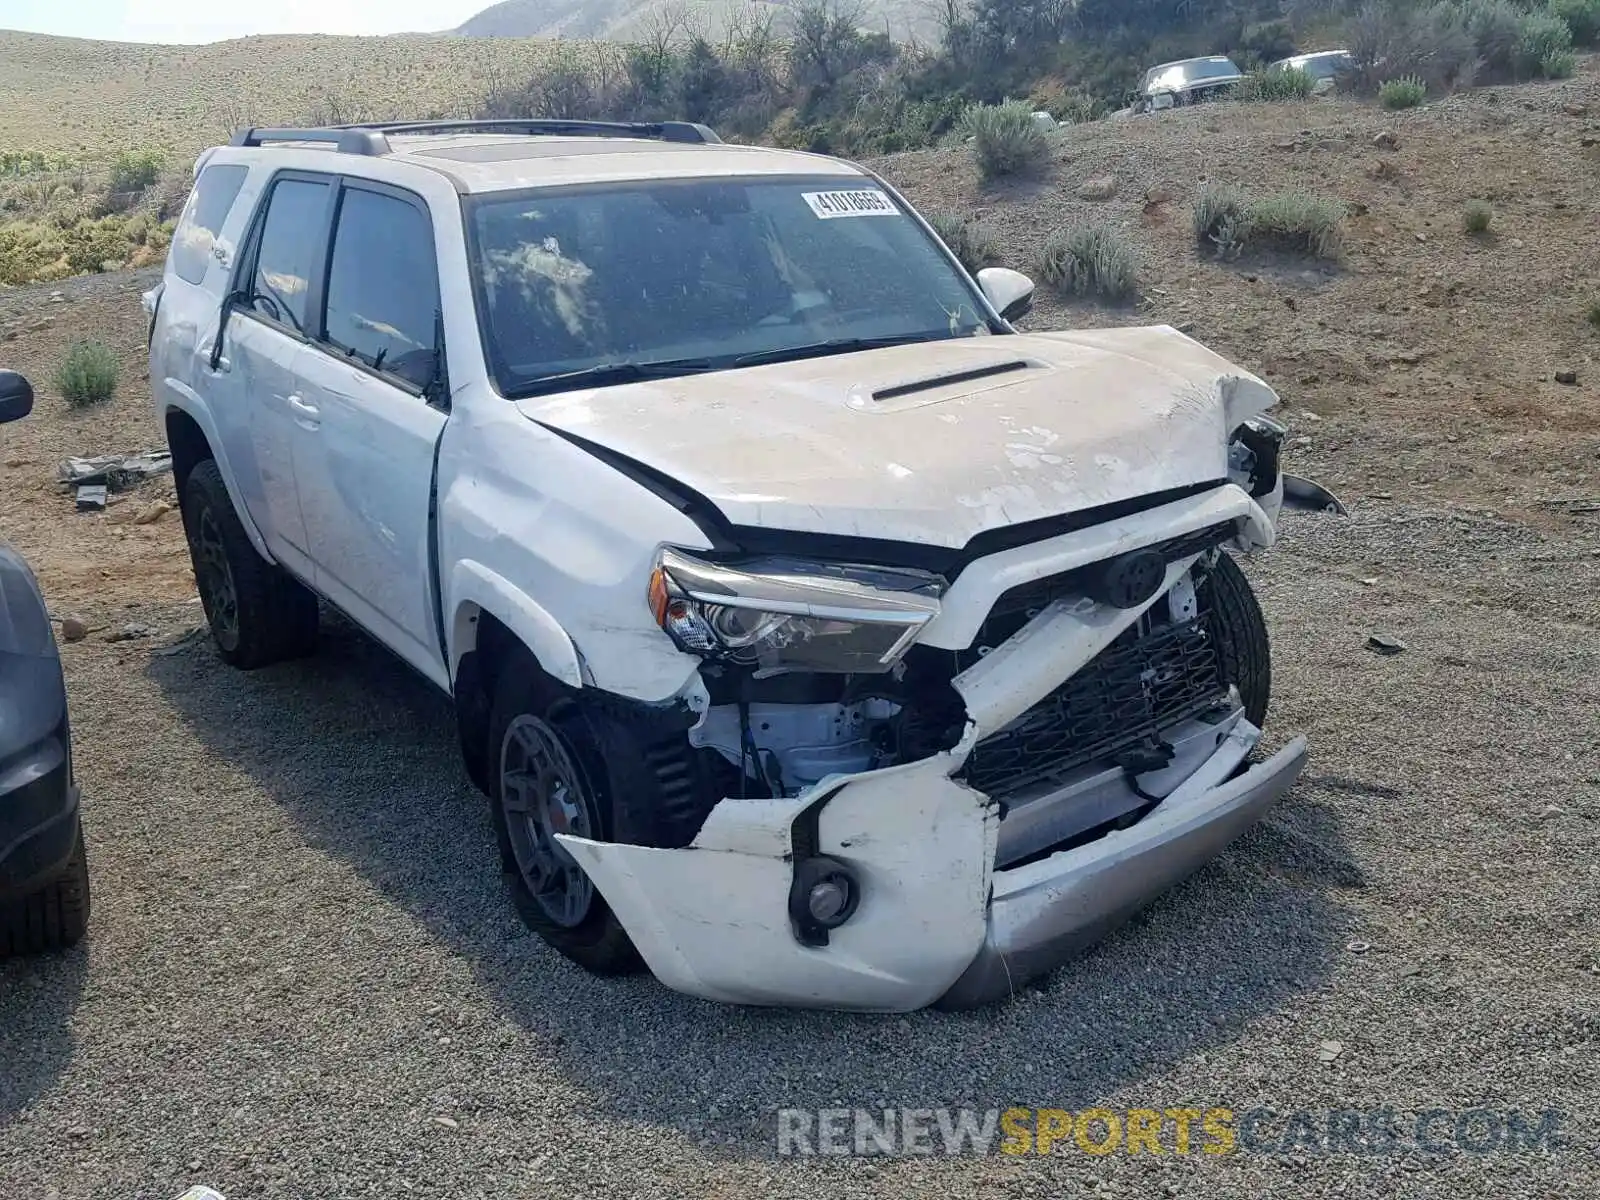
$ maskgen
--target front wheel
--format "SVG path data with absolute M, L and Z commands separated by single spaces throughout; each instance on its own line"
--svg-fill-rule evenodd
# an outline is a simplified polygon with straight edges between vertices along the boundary
M 1223 552 L 1202 578 L 1200 586 L 1211 633 L 1217 644 L 1222 678 L 1238 688 L 1247 719 L 1259 728 L 1264 725 L 1270 700 L 1271 684 L 1270 642 L 1264 616 L 1247 578 L 1232 557 Z
M 86 854 L 80 822 L 76 831 L 73 852 L 61 873 L 42 888 L 11 902 L 0 904 L 0 959 L 10 956 L 58 951 L 76 945 L 86 934 L 90 912 L 90 893 Z
M 613 976 L 638 970 L 642 964 L 631 940 L 584 871 L 555 837 L 560 833 L 604 842 L 612 835 L 613 821 L 605 769 L 578 705 L 519 663 L 504 669 L 492 709 L 487 760 L 490 765 L 494 820 L 504 868 L 510 877 L 518 909 L 525 923 L 554 949 L 594 973 Z

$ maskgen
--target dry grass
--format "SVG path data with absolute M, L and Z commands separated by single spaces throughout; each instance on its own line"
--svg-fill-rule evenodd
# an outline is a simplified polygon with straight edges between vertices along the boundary
M 465 114 L 472 102 L 497 85 L 522 81 L 550 52 L 551 42 L 517 39 L 297 37 L 260 37 L 199 46 L 160 46 L 88 41 L 0 31 L 0 148 L 60 152 L 104 164 L 123 151 L 156 151 L 181 158 L 224 139 L 233 129 L 248 124 L 293 123 L 320 109 L 327 119 L 352 120 Z

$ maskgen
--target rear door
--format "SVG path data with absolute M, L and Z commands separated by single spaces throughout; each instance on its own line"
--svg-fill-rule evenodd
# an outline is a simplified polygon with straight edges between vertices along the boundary
M 237 380 L 233 390 L 244 399 L 249 437 L 263 511 L 255 515 L 271 553 L 285 566 L 309 581 L 312 577 L 308 535 L 299 500 L 295 456 L 301 433 L 312 423 L 299 379 L 317 306 L 318 267 L 325 257 L 330 213 L 336 189 L 334 177 L 285 173 L 272 180 L 234 279 L 237 292 L 218 367 Z
M 434 601 L 430 517 L 435 449 L 446 420 L 439 285 L 432 222 L 425 201 L 412 193 L 378 183 L 346 179 L 338 198 L 319 329 L 298 369 L 304 406 L 294 454 L 301 506 L 318 590 L 421 671 L 448 686 Z

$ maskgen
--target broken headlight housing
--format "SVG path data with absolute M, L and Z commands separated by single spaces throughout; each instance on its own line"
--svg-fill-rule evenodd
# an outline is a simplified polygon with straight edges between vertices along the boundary
M 919 571 L 770 558 L 729 565 L 701 560 L 671 549 L 662 550 L 650 578 L 649 603 L 658 623 L 681 649 L 712 660 L 748 667 L 758 672 L 806 671 L 836 673 L 878 673 L 890 671 L 939 609 L 939 598 L 947 585 L 942 577 Z
M 1229 449 L 1229 473 L 1231 478 L 1247 490 L 1252 497 L 1259 498 L 1271 494 L 1277 486 L 1282 444 L 1287 431 L 1284 426 L 1264 416 L 1255 416 L 1243 422 L 1231 435 Z

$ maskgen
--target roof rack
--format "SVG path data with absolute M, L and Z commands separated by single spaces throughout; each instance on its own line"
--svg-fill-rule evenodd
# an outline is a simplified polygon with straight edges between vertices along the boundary
M 638 138 L 682 143 L 720 144 L 721 140 L 707 125 L 678 121 L 646 123 L 545 119 L 499 119 L 495 120 L 458 120 L 352 125 L 316 128 L 251 128 L 240 131 L 231 141 L 232 146 L 257 147 L 271 143 L 318 143 L 330 145 L 339 152 L 365 156 L 383 156 L 393 151 L 387 136 L 462 133 L 491 133 L 531 136 Z

